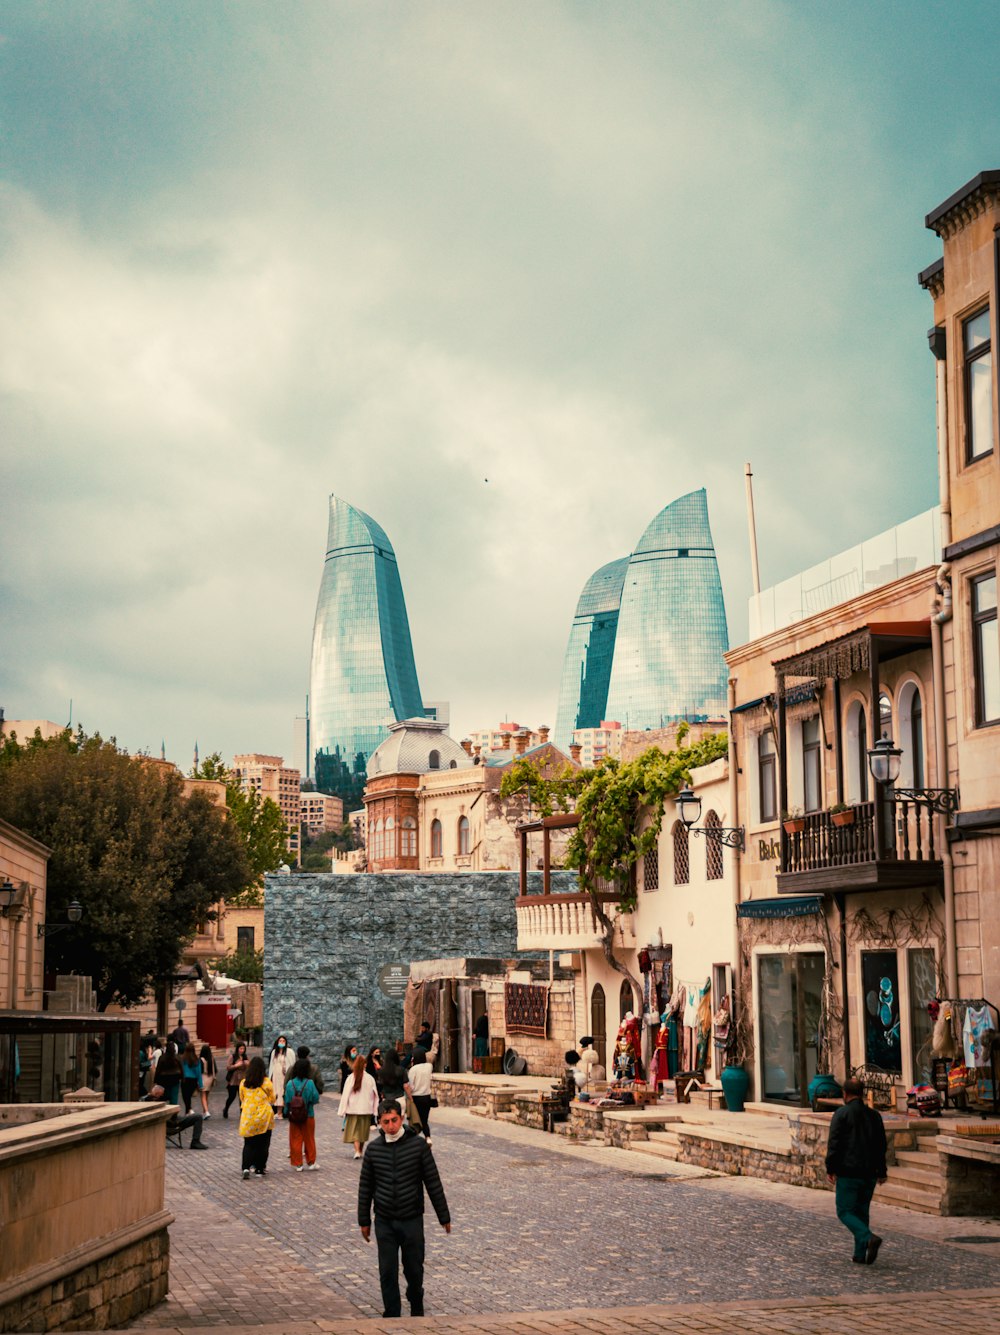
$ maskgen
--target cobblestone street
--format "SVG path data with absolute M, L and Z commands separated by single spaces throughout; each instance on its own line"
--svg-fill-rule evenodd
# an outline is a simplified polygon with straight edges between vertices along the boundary
M 599 1307 L 623 1309 L 616 1329 L 652 1330 L 652 1306 L 684 1304 L 684 1311 L 701 1311 L 698 1325 L 673 1324 L 676 1329 L 723 1329 L 707 1323 L 712 1311 L 731 1324 L 733 1301 L 746 1313 L 762 1301 L 792 1300 L 780 1324 L 761 1306 L 762 1329 L 816 1329 L 802 1320 L 819 1320 L 815 1299 L 857 1299 L 869 1317 L 877 1310 L 871 1302 L 937 1291 L 905 1314 L 907 1318 L 941 1305 L 940 1317 L 961 1297 L 977 1329 L 1000 1329 L 1000 1221 L 929 1218 L 874 1202 L 873 1225 L 886 1239 L 876 1267 L 853 1266 L 848 1235 L 835 1219 L 831 1195 L 752 1180 L 717 1177 L 623 1151 L 567 1145 L 557 1138 L 443 1108 L 435 1113 L 434 1148 L 454 1219 L 448 1237 L 427 1214 L 427 1311 L 466 1322 L 441 1322 L 441 1330 L 540 1329 L 499 1315 Z M 286 1125 L 276 1125 L 268 1177 L 243 1182 L 239 1170 L 240 1144 L 236 1119 L 222 1120 L 217 1102 L 205 1130 L 208 1153 L 167 1150 L 168 1205 L 178 1219 L 171 1229 L 171 1292 L 166 1301 L 136 1324 L 146 1330 L 238 1325 L 327 1328 L 378 1330 L 380 1312 L 375 1251 L 360 1240 L 355 1213 L 358 1166 L 339 1138 L 340 1122 L 329 1097 L 321 1103 L 317 1131 L 320 1172 L 297 1174 L 288 1166 Z M 553 1315 L 553 1330 L 603 1329 L 597 1325 L 557 1324 L 578 1319 Z M 819 1324 L 839 1330 L 839 1318 L 831 1310 Z

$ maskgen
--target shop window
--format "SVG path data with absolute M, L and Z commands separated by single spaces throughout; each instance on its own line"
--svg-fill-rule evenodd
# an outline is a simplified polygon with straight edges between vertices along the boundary
M 723 845 L 718 838 L 706 834 L 705 838 L 706 850 L 706 880 L 713 880 L 722 879 L 724 870 L 723 857 Z M 703 822 L 707 830 L 721 830 L 721 821 L 717 814 L 714 810 L 709 810 Z
M 912 948 L 907 950 L 907 961 L 911 1039 L 911 1048 L 913 1055 L 913 1083 L 931 1083 L 932 1067 L 932 1053 L 931 1048 L 933 1025 L 927 1008 L 929 1003 L 937 997 L 938 991 L 935 952 L 928 948 Z
M 819 716 L 803 721 L 802 730 L 803 785 L 804 809 L 807 813 L 820 810 L 822 803 L 822 785 L 821 781 L 822 755 L 820 720 Z
M 412 817 L 407 817 L 402 820 L 401 829 L 401 846 L 400 853 L 402 858 L 415 858 L 417 854 L 417 845 L 416 822 Z
M 804 1104 L 809 1082 L 817 1072 L 818 1066 L 825 956 L 820 952 L 793 952 L 761 955 L 758 962 L 758 1016 L 764 1100 Z
M 976 720 L 977 727 L 1000 721 L 1000 640 L 998 636 L 997 597 L 997 579 L 995 570 L 972 579 L 971 584 Z
M 682 822 L 677 821 L 672 830 L 673 850 L 673 884 L 678 885 L 687 885 L 689 881 L 689 836 L 687 828 Z
M 659 857 L 658 846 L 654 847 L 643 855 L 642 870 L 643 888 L 647 893 L 659 889 Z
M 430 856 L 433 858 L 442 858 L 442 825 L 440 819 L 434 819 L 431 824 L 430 839 Z
M 769 730 L 758 735 L 758 781 L 759 815 L 760 823 L 764 824 L 776 821 L 778 817 L 777 802 L 777 758 L 773 732 Z
M 869 951 L 861 953 L 865 1064 L 893 1074 L 902 1075 L 900 997 L 897 952 L 892 951 Z
M 966 460 L 971 463 L 993 452 L 992 370 L 990 323 L 990 312 L 988 307 L 963 322 L 963 364 Z
M 464 815 L 459 818 L 458 825 L 458 851 L 459 855 L 468 855 L 470 851 L 470 827 L 468 818 Z
M 236 947 L 238 953 L 250 953 L 254 951 L 255 947 L 255 931 L 254 926 L 237 926 L 237 940 Z

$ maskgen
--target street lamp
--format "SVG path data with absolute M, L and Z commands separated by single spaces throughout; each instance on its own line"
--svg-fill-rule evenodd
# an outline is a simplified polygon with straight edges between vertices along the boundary
M 696 823 L 701 817 L 702 801 L 688 786 L 680 791 L 675 800 L 680 818 L 686 829 L 696 835 L 702 835 L 719 844 L 741 851 L 745 851 L 745 827 L 725 827 L 709 825 L 704 827 L 697 827 Z
M 9 879 L 5 879 L 0 887 L 0 916 L 6 917 L 13 904 L 18 892 Z
M 891 801 L 908 801 L 925 806 L 933 811 L 946 815 L 956 812 L 959 806 L 959 794 L 957 789 L 899 788 L 894 786 L 899 775 L 902 749 L 895 746 L 891 737 L 884 736 L 867 752 L 870 770 L 877 784 L 888 787 L 888 796 Z
M 64 923 L 50 923 L 38 924 L 36 932 L 38 938 L 49 936 L 78 924 L 83 916 L 83 908 L 78 901 L 72 900 L 67 908 L 67 915 L 68 921 Z

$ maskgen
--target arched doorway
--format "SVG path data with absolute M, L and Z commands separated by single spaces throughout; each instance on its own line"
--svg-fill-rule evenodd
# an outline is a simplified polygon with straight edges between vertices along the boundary
M 630 1011 L 634 1011 L 634 996 L 632 986 L 626 978 L 621 984 L 619 1000 L 619 1020 L 624 1021 L 626 1014 Z
M 594 1039 L 594 1046 L 601 1066 L 607 1069 L 606 1048 L 606 1003 L 604 990 L 600 984 L 596 984 L 593 989 L 591 999 L 591 1033 Z

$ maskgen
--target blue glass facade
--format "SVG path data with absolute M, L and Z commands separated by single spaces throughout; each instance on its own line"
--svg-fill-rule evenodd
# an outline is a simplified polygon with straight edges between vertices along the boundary
M 708 519 L 706 491 L 702 489 L 683 496 L 663 509 L 649 525 L 632 555 L 600 568 L 588 581 L 579 600 L 566 651 L 557 712 L 555 743 L 565 750 L 575 728 L 596 727 L 603 720 L 616 720 L 629 729 L 657 728 L 680 718 L 694 720 L 726 713 L 727 668 L 722 656 L 729 644 L 721 583 Z
M 616 638 L 622 589 L 629 558 L 625 557 L 601 567 L 589 578 L 579 599 L 567 646 L 559 695 L 554 739 L 557 746 L 566 752 L 576 728 L 597 727 L 604 718 Z
M 383 529 L 366 514 L 331 495 L 327 549 L 314 626 L 311 667 L 311 735 L 317 788 L 355 802 L 363 789 L 368 757 L 387 736 L 390 722 L 423 714 L 423 708 L 411 643 L 406 609 L 394 551 Z

